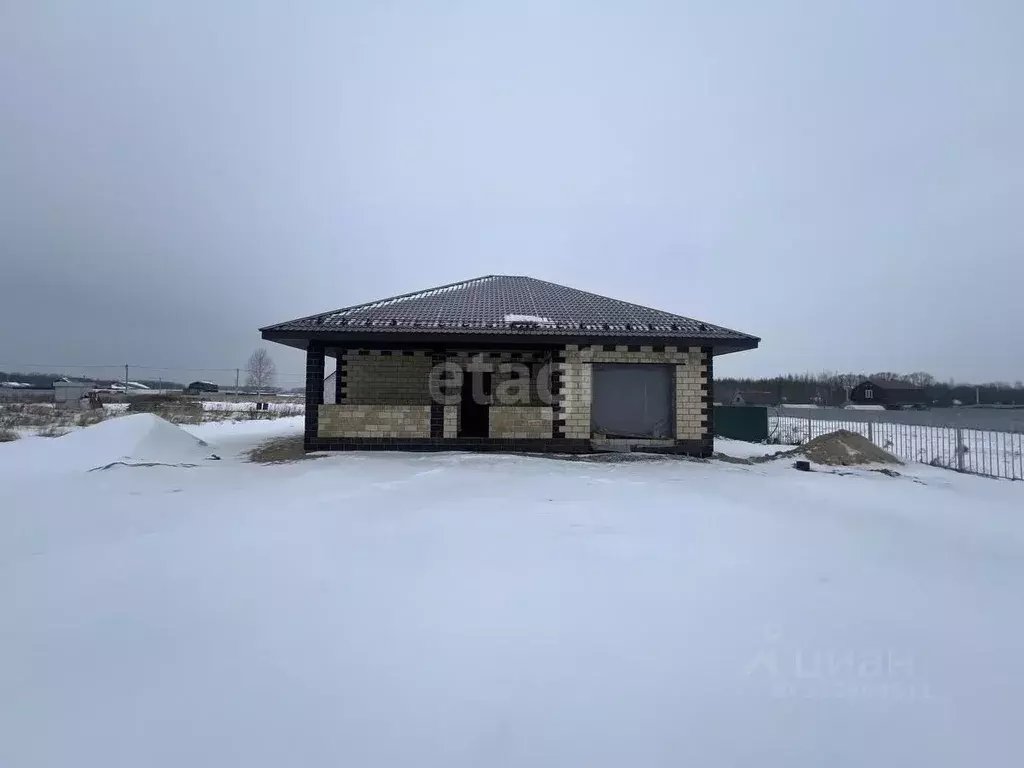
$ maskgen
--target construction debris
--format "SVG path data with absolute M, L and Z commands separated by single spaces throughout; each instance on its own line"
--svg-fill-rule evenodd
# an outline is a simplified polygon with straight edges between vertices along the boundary
M 855 466 L 877 464 L 890 464 L 901 465 L 901 461 L 863 436 L 848 430 L 840 430 L 816 438 L 788 453 L 793 456 L 802 456 L 816 464 L 831 466 Z

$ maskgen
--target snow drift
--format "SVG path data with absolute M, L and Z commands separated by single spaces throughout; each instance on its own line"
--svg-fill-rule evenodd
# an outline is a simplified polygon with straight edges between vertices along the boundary
M 192 466 L 212 458 L 218 458 L 205 442 L 182 429 L 153 414 L 144 413 L 107 420 L 58 438 L 40 438 L 25 446 L 25 450 L 10 454 L 11 458 L 24 466 L 26 471 L 50 469 L 80 471 L 109 468 L 117 465 L 134 466 L 165 465 L 178 466 Z
M 131 465 L 148 464 L 188 465 L 215 458 L 207 443 L 154 414 L 142 413 L 104 422 L 65 437 L 66 442 L 70 437 L 70 450 L 96 448 L 97 456 L 106 459 L 97 463 L 94 468 L 104 468 L 119 464 Z

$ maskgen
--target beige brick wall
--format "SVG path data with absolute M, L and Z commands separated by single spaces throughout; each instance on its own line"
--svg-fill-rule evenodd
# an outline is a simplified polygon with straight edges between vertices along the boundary
M 389 355 L 381 354 L 381 350 L 373 350 L 368 354 L 358 354 L 358 350 L 349 350 L 344 353 L 345 375 L 342 403 L 363 405 L 381 404 L 429 405 L 431 401 L 429 386 L 429 378 L 431 367 L 431 357 L 426 351 L 418 350 L 412 355 L 405 355 L 399 350 L 395 350 Z
M 672 446 L 675 442 L 675 438 L 632 439 L 634 438 L 594 438 L 591 441 L 593 447 L 604 448 L 610 450 L 625 450 L 629 448 L 662 448 Z
M 491 406 L 489 410 L 489 436 L 493 438 L 552 438 L 552 421 L 553 415 L 551 407 L 519 406 Z
M 443 422 L 443 438 L 456 438 L 458 434 L 460 411 L 460 407 L 456 405 L 444 405 Z
M 320 404 L 318 414 L 318 437 L 385 437 L 430 438 L 430 405 L 350 404 Z
M 699 347 L 681 348 L 666 346 L 662 352 L 655 352 L 652 347 L 641 347 L 639 352 L 630 352 L 627 347 L 617 347 L 611 352 L 600 346 L 583 346 L 567 345 L 558 365 L 562 380 L 560 402 L 565 424 L 561 431 L 567 438 L 586 439 L 591 438 L 592 363 L 674 364 L 676 387 L 676 439 L 701 439 L 705 434 L 707 417 L 699 412 L 703 406 L 701 388 L 706 368 L 705 355 Z
M 704 437 L 707 427 L 708 415 L 702 415 L 701 411 L 704 406 L 702 391 L 707 369 L 706 356 L 699 347 L 692 347 L 690 351 L 690 364 L 676 366 L 676 391 L 675 395 L 676 417 L 676 438 L 681 440 L 686 439 L 698 440 Z

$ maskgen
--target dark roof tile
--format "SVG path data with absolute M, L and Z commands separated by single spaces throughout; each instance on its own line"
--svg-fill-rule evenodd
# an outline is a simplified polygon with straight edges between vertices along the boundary
M 713 340 L 754 342 L 756 337 L 698 320 L 524 276 L 492 275 L 358 305 L 265 327 L 261 331 L 280 332 L 294 331 L 342 333 L 350 331 L 497 334 L 664 337 L 678 336 Z

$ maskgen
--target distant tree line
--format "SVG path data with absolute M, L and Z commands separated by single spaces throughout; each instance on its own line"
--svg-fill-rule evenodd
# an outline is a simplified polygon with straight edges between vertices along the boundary
M 96 379 L 52 373 L 42 373 L 8 372 L 0 371 L 0 382 L 16 382 L 28 384 L 35 388 L 52 388 L 53 382 L 61 378 L 67 378 L 74 381 L 94 381 L 100 384 L 123 384 L 123 380 L 119 379 L 102 378 Z M 154 389 L 184 389 L 184 385 L 178 382 L 165 380 L 133 379 L 133 381 Z
M 944 382 L 925 372 L 904 373 L 882 372 L 869 374 L 824 372 L 820 373 L 789 374 L 766 378 L 742 378 L 716 377 L 713 382 L 713 397 L 715 402 L 728 404 L 732 402 L 737 392 L 757 392 L 768 393 L 776 404 L 792 403 L 797 404 L 813 403 L 821 405 L 838 406 L 846 403 L 849 390 L 865 380 L 877 382 L 890 381 L 906 382 L 924 390 L 927 400 L 937 407 L 949 407 L 958 404 L 1024 404 L 1024 382 L 992 382 L 976 385 L 956 382 L 951 379 Z

